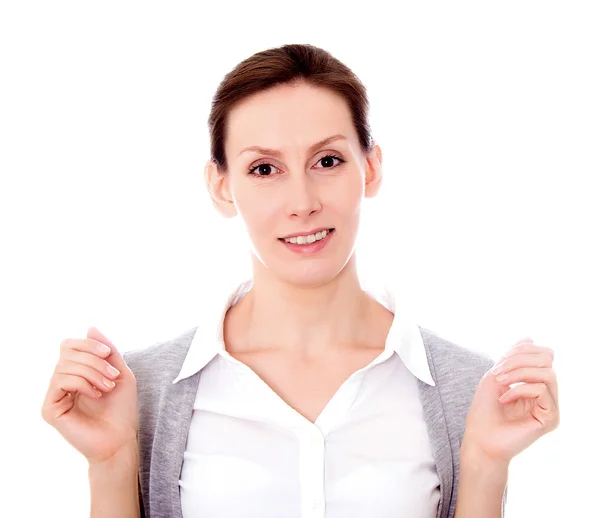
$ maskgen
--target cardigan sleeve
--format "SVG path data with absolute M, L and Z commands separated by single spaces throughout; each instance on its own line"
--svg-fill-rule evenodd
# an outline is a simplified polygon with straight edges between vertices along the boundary
M 146 518 L 143 499 L 140 479 L 141 461 L 141 455 L 140 458 L 140 464 L 138 467 L 138 475 L 137 479 L 138 489 L 138 500 L 139 504 L 140 512 L 139 518 Z M 128 355 L 131 351 L 127 351 L 122 354 L 123 359 L 131 370 L 131 365 L 129 364 Z M 138 431 L 137 436 L 139 440 L 139 429 Z M 139 448 L 139 441 L 138 446 Z
M 140 518 L 146 518 L 143 501 L 142 495 L 141 484 L 140 486 L 139 475 L 138 477 L 138 493 L 140 512 Z
M 508 483 L 505 487 L 502 499 L 501 516 L 501 518 L 505 518 L 505 507 L 507 499 L 507 495 Z

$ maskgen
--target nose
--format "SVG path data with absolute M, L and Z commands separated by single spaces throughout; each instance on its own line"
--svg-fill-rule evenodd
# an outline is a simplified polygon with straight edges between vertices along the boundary
M 314 179 L 311 178 L 311 175 L 301 171 L 299 174 L 293 174 L 289 175 L 290 180 L 287 184 L 287 212 L 289 216 L 294 216 L 302 218 L 306 218 L 314 213 L 318 213 L 321 209 L 321 203 L 318 189 Z

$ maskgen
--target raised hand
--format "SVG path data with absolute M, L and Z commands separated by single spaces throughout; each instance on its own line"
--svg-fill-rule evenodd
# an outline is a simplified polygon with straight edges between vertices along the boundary
M 558 398 L 558 385 L 556 375 L 552 367 L 554 359 L 554 351 L 550 348 L 535 344 L 530 337 L 516 343 L 482 378 L 477 389 L 467 416 L 463 443 L 483 454 L 488 458 L 498 462 L 508 464 L 511 459 L 542 436 L 558 427 L 560 420 Z
M 95 328 L 88 329 L 87 338 L 63 340 L 60 345 L 60 356 L 50 382 L 41 411 L 43 419 L 58 430 L 67 441 L 87 458 L 90 464 L 101 462 L 110 458 L 125 448 L 136 447 L 138 426 L 136 379 L 114 344 Z M 113 382 L 115 386 L 107 386 L 104 381 Z M 110 368 L 116 368 L 117 372 Z

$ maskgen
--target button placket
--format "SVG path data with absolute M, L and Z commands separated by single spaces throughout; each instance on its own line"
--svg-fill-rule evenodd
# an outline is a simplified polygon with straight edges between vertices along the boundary
M 305 510 L 302 515 L 303 518 L 324 518 L 324 439 L 321 433 L 317 428 L 304 432 L 300 442 L 300 478 L 302 489 L 302 499 L 304 503 L 303 507 Z

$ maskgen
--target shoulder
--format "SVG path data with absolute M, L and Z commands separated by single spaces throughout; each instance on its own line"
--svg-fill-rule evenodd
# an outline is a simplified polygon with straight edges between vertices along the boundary
M 127 351 L 122 355 L 125 362 L 132 371 L 137 379 L 142 379 L 147 378 L 154 380 L 162 376 L 166 377 L 171 376 L 174 372 L 179 370 L 188 351 L 198 326 L 195 326 L 170 339 L 155 343 L 145 348 Z
M 465 347 L 443 338 L 432 331 L 419 326 L 424 343 L 433 377 L 437 386 L 442 405 L 445 410 L 447 425 L 451 430 L 460 433 L 462 438 L 466 416 L 478 386 L 482 378 L 493 366 L 495 362 L 491 357 L 483 353 Z
M 418 326 L 433 370 L 435 370 L 434 377 L 437 376 L 443 379 L 450 377 L 456 379 L 465 381 L 471 378 L 481 379 L 486 372 L 495 364 L 494 360 L 487 354 L 460 345 L 442 337 L 434 331 Z

